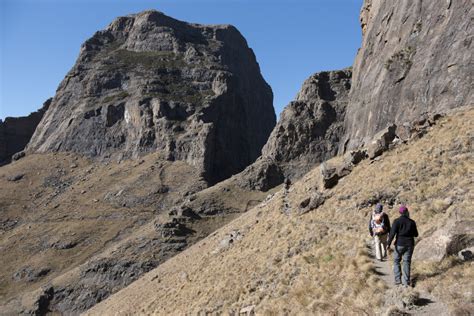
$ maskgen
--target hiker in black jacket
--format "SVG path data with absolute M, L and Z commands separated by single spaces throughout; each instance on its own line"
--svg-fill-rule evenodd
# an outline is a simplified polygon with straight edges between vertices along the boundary
M 374 238 L 374 243 L 376 259 L 381 261 L 385 258 L 387 254 L 386 250 L 387 246 L 387 236 L 390 231 L 390 222 L 389 218 L 387 214 L 383 212 L 383 208 L 382 204 L 377 204 L 375 209 L 370 218 L 369 223 L 369 231 L 370 235 Z
M 401 216 L 395 220 L 391 229 L 388 240 L 388 248 L 390 251 L 390 246 L 395 236 L 396 236 L 394 256 L 394 268 L 395 284 L 398 285 L 402 284 L 401 279 L 400 262 L 403 258 L 403 286 L 410 286 L 410 274 L 411 260 L 414 249 L 414 237 L 418 237 L 418 233 L 415 221 L 409 218 L 409 213 L 406 206 L 401 206 L 399 210 Z

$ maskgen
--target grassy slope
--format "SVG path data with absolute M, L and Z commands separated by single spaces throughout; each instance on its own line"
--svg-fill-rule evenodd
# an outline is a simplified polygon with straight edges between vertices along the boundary
M 179 198 L 176 180 L 179 175 L 187 187 L 195 182 L 192 167 L 164 162 L 163 168 L 157 168 L 155 157 L 149 157 L 141 163 L 131 161 L 119 164 L 94 164 L 90 161 L 66 154 L 45 154 L 30 156 L 0 169 L 0 206 L 2 220 L 14 220 L 19 222 L 14 228 L 0 231 L 0 248 L 2 252 L 2 264 L 0 270 L 0 303 L 24 291 L 38 287 L 46 282 L 85 261 L 109 245 L 127 236 L 131 231 L 154 218 L 156 212 L 155 205 L 139 206 L 122 206 L 105 199 L 106 193 L 124 190 L 123 194 L 138 198 L 147 196 L 162 184 L 168 185 L 172 191 L 166 199 L 155 193 L 149 200 L 166 202 L 167 199 Z M 26 266 L 33 268 L 46 267 L 52 269 L 49 274 L 35 282 L 17 281 L 12 280 L 13 273 Z M 69 249 L 59 249 L 54 243 L 78 243 Z M 21 180 L 14 182 L 8 181 L 7 177 L 18 174 L 25 174 Z M 63 185 L 54 187 L 50 183 Z
M 437 227 L 442 227 L 446 219 L 455 215 L 471 219 L 474 215 L 472 194 L 474 174 L 473 151 L 474 109 L 442 119 L 423 139 L 399 147 L 383 155 L 381 161 L 364 161 L 333 189 L 326 192 L 329 196 L 324 205 L 309 213 L 302 215 L 297 214 L 299 203 L 320 187 L 319 172 L 316 168 L 291 187 L 287 197 L 282 189 L 270 200 L 261 204 L 208 237 L 168 261 L 89 311 L 90 315 L 119 314 L 176 314 L 205 312 L 239 312 L 242 308 L 254 305 L 256 313 L 271 314 L 286 311 L 296 314 L 329 313 L 335 312 L 350 314 L 372 313 L 382 306 L 385 285 L 374 272 L 372 263 L 367 254 L 367 221 L 371 208 L 367 202 L 377 200 L 407 203 L 413 217 L 418 223 L 422 238 Z M 436 267 L 420 262 L 414 262 L 415 276 L 419 279 L 417 286 L 428 290 L 453 309 L 459 304 L 469 307 L 472 302 L 472 286 L 474 279 L 471 263 L 459 263 L 453 258 L 448 258 Z M 243 237 L 226 248 L 219 247 L 221 240 L 237 229 Z M 290 203 L 291 215 L 282 212 L 285 200 Z M 393 220 L 396 216 L 396 207 L 386 209 Z M 447 196 L 453 199 L 451 206 L 443 202 Z
M 60 287 L 76 283 L 80 276 L 80 269 L 92 259 L 111 257 L 137 260 L 137 245 L 160 237 L 154 227 L 154 219 L 169 221 L 168 211 L 186 198 L 186 192 L 197 191 L 204 186 L 199 174 L 190 166 L 183 162 L 172 162 L 161 160 L 158 154 L 151 154 L 138 161 L 103 164 L 84 159 L 74 155 L 61 153 L 31 155 L 0 169 L 0 209 L 1 213 L 0 246 L 2 253 L 2 264 L 0 268 L 0 310 L 8 308 L 12 313 L 18 312 L 22 305 L 30 308 L 41 293 L 40 287 L 48 284 Z M 197 193 L 190 205 L 196 208 L 213 200 L 217 209 L 242 212 L 264 198 L 266 193 L 245 191 L 237 186 L 234 180 L 229 180 Z M 186 238 L 189 245 L 202 238 L 236 217 L 232 212 L 211 216 L 186 224 L 196 233 Z M 52 269 L 48 274 L 32 282 L 25 279 L 15 280 L 12 276 L 23 268 L 39 269 L 44 268 Z M 146 251 L 138 255 L 145 261 L 160 255 L 160 249 L 154 249 L 153 253 Z M 60 249 L 55 243 L 78 243 L 70 249 Z M 20 174 L 24 175 L 20 181 L 8 181 L 9 177 Z M 170 190 L 164 194 L 159 191 L 164 185 Z M 14 221 L 19 222 L 12 229 L 6 226 Z

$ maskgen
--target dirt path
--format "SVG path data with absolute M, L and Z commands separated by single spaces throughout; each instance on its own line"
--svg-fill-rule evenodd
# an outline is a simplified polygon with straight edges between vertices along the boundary
M 375 258 L 375 250 L 373 241 L 371 240 L 369 244 L 370 248 L 370 255 L 373 261 L 375 268 L 376 273 L 386 284 L 389 288 L 393 288 L 394 286 L 394 280 L 392 267 L 391 263 L 392 257 L 388 256 L 384 261 L 380 261 Z
M 393 255 L 389 254 L 384 261 L 380 261 L 375 258 L 375 250 L 373 240 L 371 240 L 368 244 L 370 251 L 370 255 L 373 261 L 375 268 L 375 272 L 386 284 L 388 288 L 385 294 L 386 308 L 384 309 L 393 309 L 393 306 L 397 307 L 399 312 L 403 312 L 409 315 L 448 315 L 449 311 L 446 305 L 439 301 L 429 293 L 416 287 L 407 289 L 400 286 L 395 286 L 394 282 L 393 267 Z M 411 297 L 418 292 L 419 295 L 417 299 L 409 298 Z

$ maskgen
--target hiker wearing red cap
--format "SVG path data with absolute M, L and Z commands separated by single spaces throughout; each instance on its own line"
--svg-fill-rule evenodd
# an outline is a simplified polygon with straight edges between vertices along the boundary
M 408 208 L 403 205 L 399 209 L 400 217 L 395 220 L 391 229 L 388 240 L 388 249 L 390 249 L 391 242 L 396 236 L 394 256 L 394 268 L 395 284 L 398 285 L 402 284 L 407 287 L 410 285 L 410 276 L 411 260 L 414 248 L 414 237 L 418 237 L 418 233 L 415 221 L 409 218 Z M 401 280 L 400 262 L 403 258 L 403 279 Z

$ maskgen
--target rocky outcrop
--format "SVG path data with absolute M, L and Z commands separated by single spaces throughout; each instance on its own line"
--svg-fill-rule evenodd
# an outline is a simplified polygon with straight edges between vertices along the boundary
M 181 22 L 156 11 L 147 11 L 134 15 L 117 18 L 104 30 L 98 32 L 83 44 L 77 62 L 61 83 L 49 109 L 30 142 L 27 150 L 36 152 L 71 151 L 102 159 L 116 159 L 133 158 L 152 151 L 161 151 L 166 159 L 186 161 L 201 170 L 209 182 L 216 182 L 242 170 L 257 158 L 275 123 L 275 116 L 272 104 L 272 91 L 262 77 L 255 56 L 238 30 L 229 25 L 206 26 Z
M 421 239 L 418 243 L 414 253 L 414 257 L 416 260 L 427 261 L 440 262 L 448 256 L 456 255 L 464 249 L 470 247 L 474 247 L 474 231 L 473 227 L 474 221 L 470 219 L 464 220 L 458 220 L 453 216 L 455 218 L 450 218 L 445 225 L 431 234 Z
M 284 110 L 278 123 L 262 151 L 262 156 L 276 162 L 280 167 L 285 177 L 294 178 L 302 176 L 316 164 L 337 155 L 338 145 L 343 135 L 343 122 L 348 100 L 348 95 L 351 85 L 351 69 L 343 69 L 345 70 L 316 73 L 306 80 L 297 96 L 295 101 L 290 103 Z
M 48 108 L 52 99 L 48 99 L 43 105 L 41 109 L 24 117 L 7 117 L 3 123 L 0 119 L 0 165 L 9 162 L 14 154 L 23 150 L 30 140 L 37 126 L 40 122 L 44 114 Z
M 367 153 L 372 160 L 387 149 L 393 140 L 404 142 L 421 135 L 417 127 L 433 124 L 441 113 L 472 103 L 472 77 L 474 70 L 471 58 L 471 34 L 473 30 L 468 18 L 474 9 L 466 1 L 439 3 L 417 1 L 385 2 L 378 0 L 365 0 L 360 16 L 363 35 L 363 43 L 353 66 L 353 76 L 350 70 L 327 72 L 314 75 L 305 82 L 296 100 L 286 107 L 262 152 L 262 157 L 252 166 L 252 170 L 246 170 L 244 181 L 252 188 L 259 189 L 282 183 L 282 178 L 298 178 L 317 164 L 334 156 L 359 148 L 367 148 Z M 338 182 L 333 175 L 344 176 L 346 170 L 334 170 L 323 171 L 328 187 Z
M 283 183 L 285 178 L 283 172 L 278 163 L 271 159 L 260 157 L 257 161 L 248 167 L 242 172 L 235 177 L 237 182 L 240 187 L 245 188 L 252 190 L 256 190 L 265 192 Z
M 391 125 L 386 128 L 375 135 L 372 141 L 369 145 L 367 150 L 369 159 L 373 159 L 380 155 L 389 148 L 390 144 L 392 143 L 396 136 L 395 132 L 396 130 L 396 125 Z
M 333 157 L 337 154 L 339 143 L 344 134 L 343 123 L 348 100 L 348 95 L 351 85 L 351 69 L 316 73 L 305 81 L 295 100 L 288 105 L 282 113 L 279 121 L 270 136 L 268 141 L 262 150 L 262 156 L 240 175 L 241 185 L 254 189 L 265 191 L 282 183 L 284 179 L 295 179 L 301 177 L 318 163 Z
M 363 42 L 353 65 L 353 77 L 350 102 L 345 118 L 346 135 L 341 146 L 341 151 L 365 145 L 376 133 L 394 123 L 401 127 L 405 122 L 413 121 L 425 113 L 439 113 L 451 108 L 472 104 L 474 95 L 472 91 L 474 67 L 472 59 L 472 35 L 474 31 L 471 18 L 474 13 L 474 9 L 470 0 L 450 1 L 413 1 L 409 0 L 395 1 L 365 0 L 360 16 L 363 35 Z

